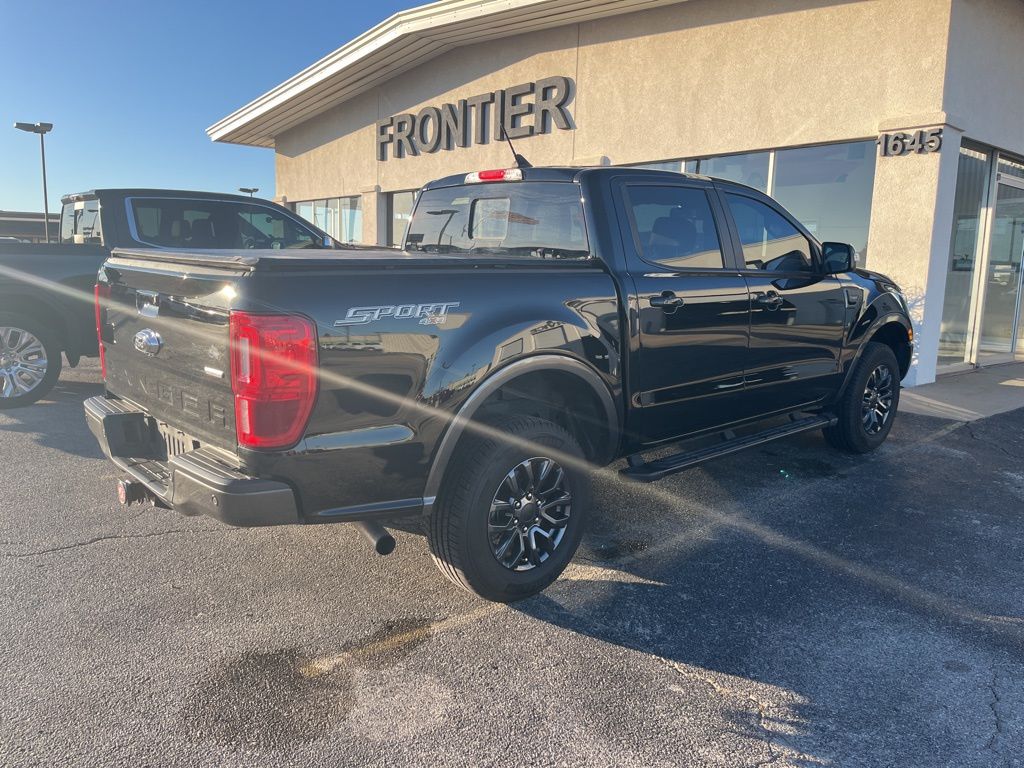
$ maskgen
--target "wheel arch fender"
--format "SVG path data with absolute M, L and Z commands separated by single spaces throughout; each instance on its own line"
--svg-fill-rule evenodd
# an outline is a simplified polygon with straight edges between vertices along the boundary
M 621 421 L 620 412 L 610 390 L 598 373 L 584 363 L 570 356 L 554 354 L 543 354 L 519 359 L 498 369 L 481 381 L 461 405 L 442 436 L 430 467 L 424 491 L 425 510 L 429 512 L 439 491 L 448 465 L 459 442 L 465 433 L 469 422 L 490 397 L 515 380 L 533 373 L 556 372 L 574 376 L 590 389 L 599 402 L 607 422 L 608 432 L 601 459 L 610 460 L 617 448 L 621 433 Z
M 845 371 L 841 393 L 845 391 L 851 379 L 857 364 L 863 355 L 867 344 L 875 340 L 887 328 L 902 328 L 905 335 L 908 348 L 902 356 L 899 350 L 894 349 L 900 368 L 901 379 L 905 377 L 913 360 L 913 327 L 906 315 L 896 312 L 878 315 L 856 334 L 857 344 L 855 353 L 850 359 Z M 893 346 L 890 342 L 886 340 L 886 345 Z

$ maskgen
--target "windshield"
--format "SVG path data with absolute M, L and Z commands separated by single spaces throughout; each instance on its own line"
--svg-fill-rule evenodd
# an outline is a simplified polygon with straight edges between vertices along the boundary
M 131 198 L 129 202 L 135 239 L 146 244 L 175 248 L 246 249 L 318 248 L 324 246 L 322 237 L 282 210 L 259 204 L 209 199 L 156 198 Z
M 421 194 L 407 232 L 404 249 L 411 252 L 508 256 L 562 259 L 586 258 L 589 254 L 580 189 L 577 184 L 566 182 L 507 182 L 488 184 L 477 184 L 429 190 Z

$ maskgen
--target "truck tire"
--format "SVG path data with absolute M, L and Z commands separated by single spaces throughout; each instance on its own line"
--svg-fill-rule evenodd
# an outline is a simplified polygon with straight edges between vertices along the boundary
M 582 450 L 573 436 L 562 427 L 541 418 L 522 416 L 501 420 L 492 426 L 514 439 L 506 441 L 496 437 L 471 435 L 461 443 L 446 474 L 437 503 L 428 524 L 428 540 L 437 567 L 455 584 L 485 599 L 507 603 L 537 594 L 553 582 L 570 562 L 582 538 L 590 502 L 590 485 Z
M 897 413 L 900 395 L 900 368 L 894 353 L 888 345 L 869 341 L 836 408 L 837 424 L 824 430 L 825 436 L 830 445 L 845 452 L 861 454 L 873 451 L 883 443 L 890 432 Z
M 58 336 L 53 330 L 34 318 L 6 313 L 0 313 L 0 409 L 18 408 L 35 402 L 47 394 L 56 384 L 62 369 L 61 347 Z

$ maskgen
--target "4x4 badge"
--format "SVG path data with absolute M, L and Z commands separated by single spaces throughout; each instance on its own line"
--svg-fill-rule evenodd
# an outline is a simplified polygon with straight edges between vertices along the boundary
M 158 332 L 148 328 L 140 331 L 135 334 L 133 342 L 134 348 L 138 351 L 150 356 L 156 356 L 160 351 L 162 347 L 162 340 Z

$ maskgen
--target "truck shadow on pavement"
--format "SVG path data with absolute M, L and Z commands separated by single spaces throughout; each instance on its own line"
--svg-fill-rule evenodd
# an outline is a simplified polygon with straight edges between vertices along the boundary
M 1012 700 L 1024 705 L 1024 554 L 1024 410 L 967 426 L 940 430 L 936 439 L 923 439 L 938 423 L 904 417 L 900 437 L 872 457 L 848 457 L 830 451 L 816 434 L 727 459 L 665 481 L 660 488 L 625 486 L 604 478 L 595 497 L 603 500 L 573 567 L 543 595 L 512 606 L 533 618 L 660 659 L 677 679 L 717 700 L 734 729 L 788 764 L 925 764 L 939 750 L 943 764 L 981 764 L 1024 740 L 1024 716 L 1016 711 L 1015 731 L 997 709 Z M 639 689 L 629 708 L 643 713 L 645 693 Z M 692 694 L 678 699 L 681 712 L 694 703 Z

